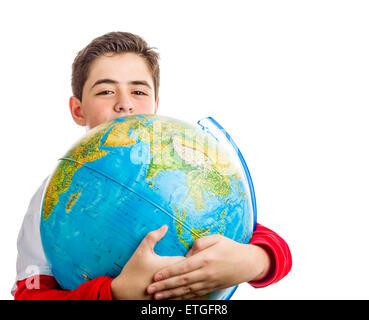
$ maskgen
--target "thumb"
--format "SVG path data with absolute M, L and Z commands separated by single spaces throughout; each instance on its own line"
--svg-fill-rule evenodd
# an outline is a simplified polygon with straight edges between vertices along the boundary
M 158 229 L 152 231 L 148 233 L 142 241 L 140 245 L 144 246 L 152 251 L 157 243 L 159 241 L 163 238 L 166 233 L 168 229 L 167 225 L 164 225 Z

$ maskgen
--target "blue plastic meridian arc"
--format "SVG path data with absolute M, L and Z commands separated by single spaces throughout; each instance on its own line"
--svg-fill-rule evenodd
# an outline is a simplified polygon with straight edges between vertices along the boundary
M 235 285 L 232 289 L 228 294 L 229 295 L 225 296 L 223 300 L 230 300 L 230 299 L 233 295 L 237 289 L 238 287 L 238 285 Z
M 233 148 L 237 155 L 243 168 L 249 184 L 250 189 L 250 193 L 252 205 L 253 213 L 253 230 L 257 229 L 256 228 L 257 218 L 257 213 L 256 200 L 255 195 L 254 188 L 249 170 L 247 166 L 243 156 L 241 152 L 234 141 L 228 133 L 215 119 L 211 117 L 207 117 L 197 122 L 202 128 L 203 130 L 208 129 L 208 132 L 214 136 L 215 139 L 216 137 L 209 130 L 209 129 L 204 127 L 200 122 L 207 119 L 208 120 L 218 128 L 220 132 L 224 135 L 230 144 Z M 234 293 L 232 291 L 232 293 L 230 296 Z

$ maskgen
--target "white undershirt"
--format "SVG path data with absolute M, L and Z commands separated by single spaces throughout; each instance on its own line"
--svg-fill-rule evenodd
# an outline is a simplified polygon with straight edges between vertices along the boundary
M 13 296 L 17 289 L 16 281 L 22 280 L 37 274 L 41 275 L 52 275 L 50 267 L 46 259 L 41 241 L 40 230 L 41 206 L 43 195 L 48 181 L 47 177 L 43 182 L 34 195 L 31 200 L 20 230 L 17 241 L 17 251 L 18 249 L 16 265 L 16 279 L 11 292 Z

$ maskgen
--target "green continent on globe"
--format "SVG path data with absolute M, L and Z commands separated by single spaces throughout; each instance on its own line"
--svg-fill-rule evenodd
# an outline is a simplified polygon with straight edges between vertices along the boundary
M 150 140 L 144 142 L 150 143 L 152 156 L 146 178 L 149 180 L 155 177 L 159 172 L 178 169 L 185 172 L 187 181 L 186 185 L 195 187 L 189 191 L 196 205 L 196 209 L 201 209 L 204 205 L 203 197 L 202 193 L 207 190 L 220 197 L 226 197 L 231 191 L 229 173 L 235 173 L 229 162 L 221 157 L 221 153 L 217 150 L 215 145 L 209 145 L 209 141 L 202 141 L 201 137 L 197 136 L 193 129 L 189 129 L 184 131 L 182 127 L 161 121 L 161 130 L 151 130 Z M 237 179 L 236 173 L 234 176 Z
M 76 170 L 81 167 L 84 163 L 96 160 L 107 154 L 107 151 L 99 150 L 100 140 L 103 135 L 110 127 L 112 123 L 106 123 L 105 125 L 99 126 L 99 130 L 94 130 L 93 133 L 81 140 L 79 144 L 75 146 L 66 154 L 65 158 L 70 159 L 66 161 L 60 161 L 55 171 L 48 184 L 44 198 L 43 207 L 43 219 L 47 219 L 50 215 L 58 202 L 61 194 L 69 189 L 73 177 Z M 73 205 L 76 199 L 75 199 L 72 205 Z
M 130 130 L 130 129 L 134 128 L 138 121 L 137 120 L 135 121 L 128 121 L 120 123 L 118 124 L 120 125 L 115 125 L 108 134 L 104 143 L 103 142 L 103 146 L 110 147 L 115 147 L 122 146 L 120 147 L 128 146 L 132 145 L 136 143 L 136 140 L 128 135 Z

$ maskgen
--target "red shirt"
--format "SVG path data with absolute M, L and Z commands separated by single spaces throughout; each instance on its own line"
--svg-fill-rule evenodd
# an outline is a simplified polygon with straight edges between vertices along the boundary
M 113 278 L 107 277 L 99 277 L 80 285 L 77 289 L 69 291 L 61 288 L 53 276 L 39 275 L 37 280 L 34 276 L 17 282 L 17 290 L 14 296 L 15 300 L 102 300 L 112 300 L 110 285 Z M 256 229 L 249 244 L 259 245 L 266 249 L 271 257 L 272 264 L 270 272 L 262 279 L 256 282 L 250 282 L 248 283 L 257 288 L 264 287 L 277 282 L 287 275 L 292 266 L 292 257 L 287 243 L 277 234 L 273 231 L 257 223 Z M 35 286 L 35 281 L 39 281 L 38 289 L 31 289 Z

